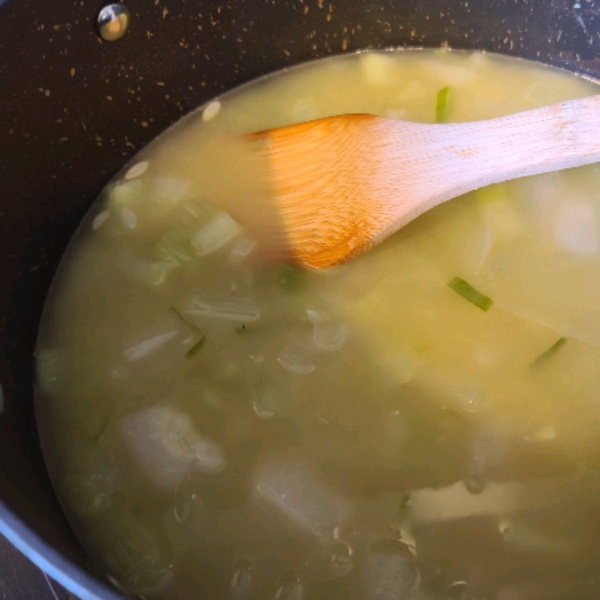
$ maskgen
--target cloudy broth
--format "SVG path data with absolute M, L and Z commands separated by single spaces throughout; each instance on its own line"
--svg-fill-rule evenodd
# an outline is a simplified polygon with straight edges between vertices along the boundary
M 244 185 L 255 176 L 234 142 L 246 133 L 335 114 L 363 112 L 422 122 L 478 120 L 597 93 L 597 85 L 569 73 L 494 55 L 440 51 L 389 51 L 329 58 L 276 74 L 221 97 L 188 116 L 136 156 L 105 189 L 78 230 L 61 263 L 44 311 L 38 342 L 36 408 L 43 447 L 52 480 L 75 531 L 110 580 L 135 595 L 156 599 L 277 600 L 434 600 L 446 598 L 516 600 L 597 598 L 600 593 L 600 436 L 600 256 L 598 245 L 600 170 L 594 166 L 497 185 L 463 196 L 427 213 L 375 249 L 344 266 L 326 271 L 308 271 L 272 260 L 253 231 L 222 209 L 252 207 L 253 197 Z

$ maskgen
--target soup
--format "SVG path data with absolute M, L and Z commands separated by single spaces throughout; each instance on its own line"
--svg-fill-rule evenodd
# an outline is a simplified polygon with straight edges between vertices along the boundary
M 249 84 L 198 109 L 145 149 L 106 187 L 75 235 L 58 270 L 42 319 L 37 350 L 37 416 L 49 473 L 75 531 L 111 581 L 130 593 L 153 599 L 392 600 L 454 598 L 513 600 L 594 598 L 598 596 L 600 497 L 600 268 L 598 237 L 600 171 L 594 166 L 497 185 L 458 198 L 422 216 L 375 249 L 342 267 L 312 272 L 273 260 L 260 238 L 261 208 L 250 184 L 256 176 L 243 151 L 242 134 L 334 114 L 369 113 L 422 122 L 481 120 L 597 92 L 597 84 L 558 70 L 491 55 L 442 51 L 363 52 L 314 62 Z

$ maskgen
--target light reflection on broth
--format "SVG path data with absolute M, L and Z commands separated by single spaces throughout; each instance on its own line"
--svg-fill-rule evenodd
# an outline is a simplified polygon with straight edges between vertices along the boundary
M 358 54 L 324 60 L 272 76 L 221 98 L 182 121 L 136 157 L 105 190 L 78 231 L 58 271 L 43 317 L 37 349 L 37 414 L 48 468 L 71 523 L 90 552 L 125 590 L 155 599 L 309 600 L 313 599 L 426 600 L 453 598 L 515 600 L 598 598 L 600 498 L 600 257 L 597 243 L 600 172 L 595 166 L 494 186 L 452 201 L 419 218 L 376 249 L 345 266 L 326 272 L 306 272 L 278 263 L 263 245 L 268 195 L 262 175 L 239 140 L 244 133 L 334 114 L 367 112 L 416 121 L 484 119 L 597 92 L 596 85 L 568 73 L 489 55 L 425 51 Z

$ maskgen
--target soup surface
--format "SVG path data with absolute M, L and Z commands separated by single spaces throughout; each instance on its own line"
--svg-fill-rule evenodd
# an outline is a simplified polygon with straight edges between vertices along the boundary
M 312 273 L 272 261 L 256 234 L 262 211 L 248 184 L 255 175 L 244 157 L 241 134 L 335 114 L 364 112 L 423 122 L 483 119 L 599 92 L 596 84 L 567 73 L 496 56 L 438 51 L 391 51 L 334 57 L 277 74 L 232 92 L 191 114 L 141 152 L 105 189 L 78 230 L 60 266 L 44 312 L 37 349 L 37 415 L 47 463 L 56 488 L 76 532 L 111 580 L 132 593 L 151 599 L 280 600 L 574 599 L 600 597 L 600 257 L 598 245 L 600 170 L 594 166 L 493 186 L 451 201 L 418 219 L 371 252 L 340 268 Z M 251 213 L 252 229 L 228 216 L 238 208 Z

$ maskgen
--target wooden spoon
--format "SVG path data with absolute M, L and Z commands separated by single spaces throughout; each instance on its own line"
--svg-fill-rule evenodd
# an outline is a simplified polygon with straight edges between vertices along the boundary
M 600 96 L 593 96 L 490 120 L 450 124 L 421 124 L 361 114 L 342 115 L 252 134 L 251 139 L 264 141 L 257 146 L 266 161 L 276 215 L 281 221 L 284 234 L 278 242 L 287 256 L 299 264 L 316 268 L 338 265 L 368 250 L 426 211 L 450 199 L 490 184 L 531 175 L 589 164 L 600 160 Z

